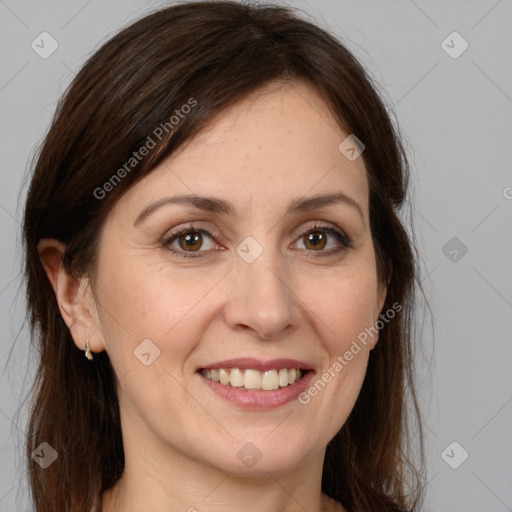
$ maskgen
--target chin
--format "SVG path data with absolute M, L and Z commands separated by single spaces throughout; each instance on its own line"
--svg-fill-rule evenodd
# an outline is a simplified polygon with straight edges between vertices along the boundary
M 242 441 L 234 439 L 232 444 L 227 447 L 223 457 L 216 457 L 208 462 L 222 471 L 242 476 L 268 477 L 268 473 L 274 474 L 294 471 L 304 463 L 304 459 L 311 457 L 313 447 L 297 443 L 291 445 L 289 439 L 285 436 L 273 440 L 252 437 L 253 441 Z

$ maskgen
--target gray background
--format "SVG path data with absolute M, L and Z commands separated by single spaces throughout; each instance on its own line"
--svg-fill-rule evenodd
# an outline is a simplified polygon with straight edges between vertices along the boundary
M 423 345 L 419 358 L 429 483 L 425 512 L 504 512 L 512 509 L 512 321 L 512 173 L 510 148 L 512 131 L 512 1 L 411 1 L 304 0 L 290 3 L 307 11 L 313 20 L 337 33 L 370 71 L 395 113 L 406 141 L 413 172 L 413 211 L 422 263 L 422 276 L 435 321 L 434 329 L 427 317 Z M 33 376 L 35 356 L 28 351 L 28 329 L 23 319 L 24 301 L 20 270 L 21 251 L 19 230 L 26 188 L 22 181 L 36 146 L 46 132 L 58 98 L 88 55 L 126 23 L 166 2 L 77 0 L 62 2 L 52 1 L 0 0 L 0 38 L 1 44 L 0 101 L 1 122 L 0 225 L 2 237 L 0 256 L 0 316 L 3 328 L 0 349 L 0 511 L 30 510 L 21 455 L 26 415 L 22 402 Z M 48 59 L 42 59 L 30 46 L 42 31 L 49 32 L 60 46 Z M 456 30 L 470 46 L 455 59 L 444 50 L 459 52 L 462 41 L 451 35 L 442 47 L 442 42 Z M 461 465 L 463 449 L 470 455 Z

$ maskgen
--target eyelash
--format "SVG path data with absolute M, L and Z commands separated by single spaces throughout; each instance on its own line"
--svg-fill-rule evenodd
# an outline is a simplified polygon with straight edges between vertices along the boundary
M 310 250 L 307 257 L 314 258 L 325 257 L 333 255 L 354 247 L 352 239 L 343 232 L 327 226 L 315 224 L 314 226 L 307 228 L 299 233 L 298 240 L 308 234 L 319 231 L 327 233 L 331 235 L 341 244 L 340 248 L 327 251 L 320 250 L 316 251 Z M 169 247 L 179 236 L 190 233 L 198 233 L 209 236 L 211 238 L 221 238 L 220 232 L 216 231 L 213 234 L 208 231 L 201 228 L 196 228 L 192 225 L 189 225 L 170 233 L 163 242 L 162 246 L 168 250 L 179 258 L 193 258 L 204 257 L 194 253 L 209 252 L 207 251 L 198 251 L 190 252 L 178 250 Z M 322 253 L 317 255 L 314 252 Z

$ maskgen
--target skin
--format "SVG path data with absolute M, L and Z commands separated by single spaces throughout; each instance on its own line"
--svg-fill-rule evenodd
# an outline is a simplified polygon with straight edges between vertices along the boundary
M 321 474 L 326 445 L 346 421 L 358 396 L 366 371 L 369 354 L 379 337 L 370 338 L 367 345 L 306 406 L 295 401 L 267 411 L 248 411 L 231 404 L 207 388 L 196 370 L 215 361 L 244 356 L 265 359 L 288 357 L 312 363 L 319 378 L 365 328 L 374 325 L 382 309 L 387 288 L 377 280 L 375 254 L 369 227 L 368 182 L 362 156 L 350 162 L 337 148 L 346 136 L 315 89 L 303 82 L 266 87 L 216 116 L 204 131 L 128 190 L 116 203 L 102 230 L 96 273 L 75 281 L 60 266 L 63 244 L 52 239 L 41 240 L 38 249 L 57 296 L 60 309 L 78 348 L 84 350 L 87 338 L 93 353 L 107 350 L 117 376 L 126 464 L 120 483 L 103 495 L 103 512 L 184 511 L 341 511 L 342 506 L 321 493 Z M 189 193 L 217 197 L 233 202 L 237 215 L 212 214 L 181 205 L 167 205 L 155 211 L 136 227 L 133 223 L 143 208 L 162 197 Z M 200 258 L 179 258 L 166 249 L 163 241 L 172 229 L 190 224 L 211 232 L 198 243 Z M 285 214 L 291 199 L 341 191 L 359 204 L 363 216 L 350 204 L 339 203 L 296 214 Z M 327 255 L 341 244 L 328 232 L 327 244 L 309 241 L 300 231 L 316 224 L 340 229 L 352 239 L 354 247 Z M 235 249 L 249 235 L 263 248 L 263 253 L 249 265 Z M 161 354 L 147 367 L 133 353 L 143 339 L 151 339 Z M 261 459 L 250 468 L 241 463 L 236 453 L 249 441 L 261 452 Z M 186 244 L 175 239 L 171 247 L 186 252 Z

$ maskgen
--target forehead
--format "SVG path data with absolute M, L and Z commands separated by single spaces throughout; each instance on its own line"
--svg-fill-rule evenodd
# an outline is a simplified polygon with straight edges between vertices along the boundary
M 303 82 L 271 84 L 221 112 L 211 120 L 205 128 L 130 189 L 122 199 L 123 207 L 134 209 L 144 206 L 146 202 L 171 194 L 193 194 L 213 196 L 226 199 L 233 203 L 240 215 L 251 215 L 264 211 L 279 211 L 281 205 L 302 196 L 341 192 L 353 198 L 367 212 L 368 189 L 365 165 L 362 156 L 350 162 L 339 150 L 339 145 L 349 134 L 341 129 L 323 99 L 311 85 Z

